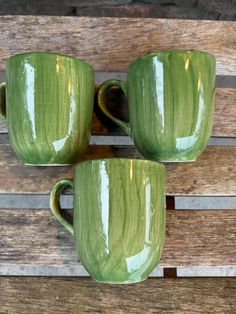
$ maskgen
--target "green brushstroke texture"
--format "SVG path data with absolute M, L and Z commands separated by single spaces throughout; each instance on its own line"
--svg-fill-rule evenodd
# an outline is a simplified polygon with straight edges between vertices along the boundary
M 153 160 L 166 161 L 182 161 L 195 160 L 205 148 L 211 135 L 213 121 L 215 82 L 215 58 L 211 55 L 207 53 L 196 51 L 168 51 L 153 53 L 139 58 L 132 62 L 128 67 L 128 79 L 126 88 L 123 81 L 107 81 L 105 87 L 107 88 L 112 85 L 119 85 L 127 95 L 129 108 L 130 125 L 112 117 L 106 107 L 103 95 L 104 87 L 99 95 L 99 104 L 104 113 L 108 116 L 133 138 L 136 146 L 145 158 Z
M 164 246 L 165 232 L 165 180 L 164 167 L 156 162 L 142 160 L 118 159 L 90 160 L 76 166 L 74 185 L 74 223 L 72 232 L 70 223 L 61 215 L 61 211 L 58 207 L 59 192 L 62 188 L 62 184 L 71 186 L 72 183 L 67 180 L 62 180 L 53 188 L 51 198 L 51 209 L 58 220 L 74 235 L 78 254 L 82 263 L 91 276 L 98 281 L 110 283 L 132 283 L 141 281 L 147 278 L 158 263 Z
M 76 162 L 85 151 L 88 144 L 90 133 L 93 107 L 94 87 L 94 72 L 91 66 L 84 62 L 78 59 L 57 54 L 41 52 L 35 52 L 16 55 L 8 60 L 6 70 L 6 116 L 11 145 L 16 153 L 24 163 L 33 164 L 68 164 Z

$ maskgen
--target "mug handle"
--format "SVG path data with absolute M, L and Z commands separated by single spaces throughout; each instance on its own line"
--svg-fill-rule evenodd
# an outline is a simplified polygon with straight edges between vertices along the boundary
M 5 94 L 6 96 L 5 90 L 6 92 L 6 83 L 4 82 L 3 81 L 0 85 L 0 117 L 4 119 L 5 121 L 6 117 L 6 98 Z
M 53 187 L 51 191 L 50 198 L 50 207 L 52 212 L 58 221 L 74 236 L 74 232 L 73 225 L 64 217 L 63 217 L 59 199 L 60 199 L 61 192 L 67 187 L 69 186 L 73 188 L 73 180 L 69 179 L 63 179 L 59 181 L 53 186 Z
M 99 89 L 98 96 L 98 104 L 103 113 L 108 117 L 115 123 L 119 126 L 120 126 L 122 130 L 130 136 L 131 136 L 131 132 L 130 123 L 125 122 L 117 118 L 116 118 L 108 111 L 107 106 L 105 100 L 105 93 L 107 89 L 113 86 L 117 86 L 121 88 L 121 89 L 127 98 L 127 84 L 126 82 L 121 80 L 117 80 L 113 79 L 114 80 L 109 80 L 104 82 Z

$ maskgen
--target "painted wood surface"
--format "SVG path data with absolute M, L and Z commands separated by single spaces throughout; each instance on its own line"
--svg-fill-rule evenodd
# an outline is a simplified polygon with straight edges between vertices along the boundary
M 217 60 L 217 74 L 222 75 L 236 75 L 236 62 L 235 45 L 236 23 L 225 21 L 171 20 L 161 19 L 148 19 L 144 21 L 140 18 L 111 18 L 69 17 L 25 16 L 0 16 L 0 23 L 1 32 L 0 37 L 0 69 L 4 69 L 6 60 L 11 55 L 24 51 L 56 51 L 62 53 L 80 57 L 94 66 L 95 70 L 116 71 L 122 71 L 126 70 L 128 64 L 135 58 L 139 56 L 156 50 L 177 49 L 198 49 L 206 51 L 215 55 Z
M 195 162 L 181 163 L 172 163 L 166 164 L 166 195 L 184 195 L 188 196 L 192 195 L 209 196 L 232 196 L 236 195 L 236 187 L 235 183 L 236 171 L 236 147 L 230 147 L 212 146 L 207 148 Z M 0 194 L 13 193 L 17 194 L 22 193 L 48 194 L 56 181 L 62 178 L 73 178 L 73 167 L 34 167 L 26 166 L 19 161 L 8 144 L 2 144 L 0 147 L 0 165 L 1 169 L 0 176 Z M 110 146 L 89 146 L 87 153 L 82 160 L 96 159 L 116 156 L 114 157 L 140 158 L 140 156 L 134 148 L 129 149 L 117 148 L 113 150 Z
M 81 266 L 76 255 L 75 244 L 73 237 L 59 224 L 51 213 L 49 209 L 0 209 L 0 275 L 38 275 L 79 276 L 87 274 Z M 236 239 L 235 210 L 167 210 L 167 225 L 165 247 L 160 263 L 157 267 L 172 267 L 190 269 L 193 267 L 214 269 L 214 267 L 224 267 L 224 275 L 236 274 L 236 256 L 235 243 Z M 218 277 L 223 274 L 218 273 Z
M 96 283 L 90 279 L 80 278 L 42 278 L 28 277 L 24 278 L 10 277 L 0 279 L 0 286 L 1 308 L 2 313 L 17 313 L 28 314 L 43 313 L 47 314 L 56 313 L 149 313 L 166 313 L 171 314 L 182 313 L 215 313 L 219 314 L 226 313 L 236 313 L 235 293 L 236 283 L 236 278 L 207 278 L 201 279 L 197 278 L 189 279 L 149 279 L 143 283 L 132 285 L 107 285 Z

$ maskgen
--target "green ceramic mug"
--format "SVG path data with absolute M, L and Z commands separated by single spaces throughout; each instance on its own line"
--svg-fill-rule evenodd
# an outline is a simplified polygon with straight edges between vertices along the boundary
M 54 186 L 51 193 L 50 204 L 52 212 L 63 226 L 70 231 L 75 238 L 76 247 L 80 260 L 92 278 L 100 282 L 113 283 L 132 283 L 145 280 L 159 261 L 164 246 L 165 230 L 165 215 L 164 166 L 153 161 L 122 159 L 113 159 L 93 160 L 80 163 L 76 167 L 74 180 L 61 180 Z M 74 187 L 74 205 L 73 226 L 62 214 L 59 201 L 61 192 L 67 186 Z
M 128 67 L 128 78 L 127 83 L 119 80 L 110 80 L 105 82 L 101 87 L 98 94 L 98 102 L 102 112 L 118 125 L 129 135 L 133 138 L 136 146 L 145 158 L 155 160 L 171 162 L 172 161 L 193 161 L 197 158 L 206 146 L 211 135 L 213 119 L 215 84 L 215 58 L 211 55 L 207 53 L 198 51 L 161 51 L 140 57 L 131 63 Z M 104 95 L 107 89 L 113 86 L 119 86 L 123 91 L 127 97 L 128 101 L 130 122 L 128 123 L 116 118 L 108 111 Z
M 10 142 L 15 152 L 24 163 L 33 165 L 66 164 L 70 164 L 76 162 L 85 151 L 88 144 L 90 133 L 93 108 L 94 90 L 94 70 L 89 64 L 77 58 L 45 52 L 31 52 L 16 55 L 12 57 L 7 61 L 6 70 L 6 83 L 2 83 L 0 87 L 0 112 L 1 116 L 6 118 L 10 140 Z M 6 103 L 4 99 L 5 88 L 6 86 Z

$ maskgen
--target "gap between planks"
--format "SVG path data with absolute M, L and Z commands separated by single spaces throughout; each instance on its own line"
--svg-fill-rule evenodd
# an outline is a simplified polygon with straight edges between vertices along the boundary
M 221 197 L 213 196 L 215 197 L 187 196 L 174 196 L 175 208 L 177 210 L 206 210 L 210 209 L 219 210 L 223 209 L 226 210 L 236 210 L 236 197 Z M 23 208 L 31 208 L 38 209 L 49 208 L 49 195 L 41 194 L 16 194 L 12 193 L 10 194 L 0 194 L 0 207 L 5 209 L 10 208 L 14 209 Z M 60 200 L 62 208 L 71 209 L 73 208 L 73 195 L 66 194 L 61 196 L 61 200 Z M 68 194 L 73 191 L 67 191 Z
M 95 83 L 98 87 L 100 85 L 105 81 L 111 79 L 123 80 L 126 81 L 127 79 L 127 73 L 125 72 L 95 72 Z M 236 88 L 236 76 L 229 76 L 217 75 L 216 78 L 216 87 L 221 88 Z M 6 77 L 6 75 L 5 70 L 0 70 L 0 82 L 5 81 Z
M 79 261 L 77 266 L 67 266 L 63 267 L 59 266 L 24 266 L 16 264 L 12 264 L 11 266 L 0 266 L 0 276 L 35 276 L 40 277 L 44 276 L 51 277 L 91 277 L 83 266 Z M 196 266 L 180 267 L 176 267 L 176 278 L 190 277 L 199 277 L 203 278 L 210 277 L 236 277 L 236 265 L 230 266 Z M 149 278 L 155 277 L 158 278 L 164 277 L 164 271 L 169 269 L 164 267 L 155 267 L 155 268 L 150 275 Z
M 135 146 L 134 143 L 133 139 L 132 139 L 128 136 L 118 135 L 114 135 L 110 134 L 106 135 L 95 135 L 95 134 L 90 137 L 89 145 L 97 145 L 118 146 Z M 208 146 L 236 146 L 236 138 L 218 137 L 211 137 L 211 138 L 208 143 Z M 9 137 L 7 133 L 1 133 L 1 129 L 0 132 L 0 144 L 9 144 Z

